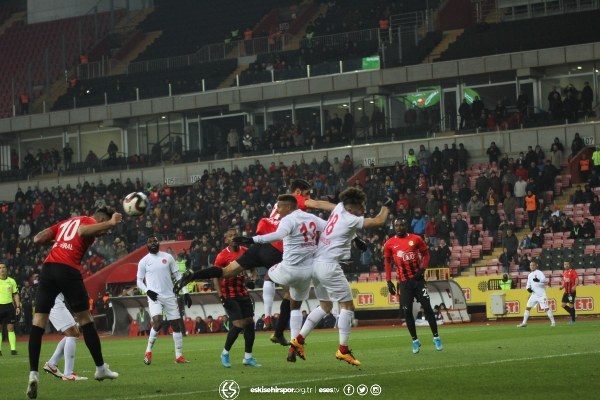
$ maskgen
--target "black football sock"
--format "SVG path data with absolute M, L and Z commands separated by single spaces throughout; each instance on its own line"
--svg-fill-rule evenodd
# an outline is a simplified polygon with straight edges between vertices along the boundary
M 245 350 L 246 353 L 252 353 L 254 341 L 255 341 L 255 333 L 254 324 L 250 323 L 245 326 L 244 330 Z
M 576 312 L 574 307 L 572 307 L 570 313 L 572 321 L 575 322 L 576 316 Z
M 244 329 L 234 326 L 232 326 L 228 333 L 225 344 L 224 349 L 229 352 L 231 348 L 239 335 L 242 331 Z
M 424 309 L 425 313 L 425 316 L 431 329 L 433 336 L 434 337 L 438 337 L 438 326 L 433 311 L 430 305 L 428 309 Z
M 97 332 L 92 321 L 80 327 L 83 334 L 85 343 L 88 348 L 96 366 L 99 367 L 104 365 L 104 362 L 102 353 L 100 340 Z
M 290 299 L 283 299 L 281 303 L 280 310 L 280 315 L 274 333 L 276 337 L 282 337 L 284 331 L 288 326 L 289 324 L 291 311 L 290 306 Z
M 41 349 L 42 341 L 42 337 L 44 333 L 44 329 L 37 326 L 33 325 L 30 332 L 29 341 L 28 345 L 29 355 L 30 371 L 38 371 L 39 367 L 39 361 Z
M 407 326 L 408 329 L 413 341 L 418 339 L 416 331 L 414 316 L 412 313 L 412 308 L 410 311 L 406 308 L 404 308 L 405 319 Z
M 194 280 L 198 280 L 214 278 L 221 278 L 223 274 L 223 269 L 218 267 L 208 267 L 210 268 L 203 269 L 199 271 L 194 272 L 193 276 Z

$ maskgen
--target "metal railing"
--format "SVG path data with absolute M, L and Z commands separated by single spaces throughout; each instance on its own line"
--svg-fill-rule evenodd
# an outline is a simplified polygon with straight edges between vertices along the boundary
M 240 40 L 227 43 L 207 44 L 195 53 L 179 56 L 157 59 L 129 63 L 127 71 L 130 74 L 164 70 L 182 68 L 207 62 L 241 57 L 281 51 L 286 48 L 292 37 L 288 34 L 284 34 L 276 37 L 266 37 L 254 38 L 250 40 Z

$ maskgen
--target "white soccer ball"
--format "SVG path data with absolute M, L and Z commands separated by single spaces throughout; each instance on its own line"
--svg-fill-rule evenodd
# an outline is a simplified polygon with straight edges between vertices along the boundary
M 132 192 L 125 197 L 122 204 L 124 212 L 128 215 L 134 217 L 140 216 L 146 211 L 148 204 L 148 198 L 144 193 L 140 192 Z

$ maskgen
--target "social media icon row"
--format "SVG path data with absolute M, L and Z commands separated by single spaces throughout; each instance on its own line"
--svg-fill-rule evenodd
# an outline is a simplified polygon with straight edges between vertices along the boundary
M 370 393 L 370 394 L 374 396 L 378 396 L 381 394 L 382 390 L 381 386 L 377 384 L 371 385 L 370 387 L 364 384 L 360 384 L 355 386 L 350 384 L 344 385 L 343 391 L 346 396 L 351 396 L 355 394 L 355 393 L 360 396 L 364 396 Z

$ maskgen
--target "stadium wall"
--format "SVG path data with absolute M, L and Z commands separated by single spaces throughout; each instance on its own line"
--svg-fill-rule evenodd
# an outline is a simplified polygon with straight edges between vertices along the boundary
M 56 0 L 50 1 L 46 0 L 27 0 L 27 20 L 29 24 L 57 20 L 90 14 L 94 7 L 98 7 L 97 12 L 103 12 L 110 11 L 111 3 L 113 4 L 114 9 L 121 9 L 129 7 L 129 10 L 133 10 L 140 9 L 152 6 L 154 0 Z
M 513 317 L 522 317 L 530 294 L 524 289 L 513 289 L 505 291 L 497 290 L 487 290 L 489 279 L 502 279 L 501 275 L 495 276 L 459 277 L 455 279 L 462 289 L 468 305 L 486 305 L 486 318 Z M 578 315 L 595 315 L 600 314 L 600 307 L 595 303 L 595 299 L 600 299 L 600 285 L 591 285 L 577 287 L 577 296 L 575 306 Z M 549 287 L 546 290 L 548 297 L 550 306 L 556 316 L 568 316 L 567 312 L 560 307 L 563 292 L 557 288 Z M 491 310 L 491 296 L 497 294 L 505 293 L 506 314 L 501 316 L 493 314 Z M 546 317 L 545 313 L 541 311 L 539 307 L 531 310 L 532 317 Z

